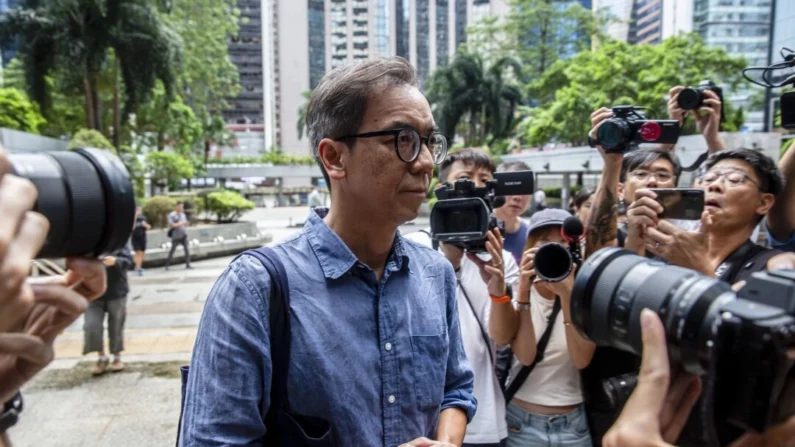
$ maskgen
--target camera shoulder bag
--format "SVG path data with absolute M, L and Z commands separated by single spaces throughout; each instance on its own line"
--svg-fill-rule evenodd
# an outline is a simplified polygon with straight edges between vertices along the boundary
M 327 420 L 297 414 L 290 411 L 287 382 L 290 357 L 291 334 L 290 325 L 290 305 L 289 286 L 286 271 L 278 256 L 271 248 L 264 247 L 259 249 L 246 251 L 237 256 L 252 256 L 259 260 L 271 278 L 271 287 L 267 305 L 269 309 L 270 346 L 272 357 L 272 380 L 270 392 L 270 407 L 264 419 L 267 430 L 263 445 L 273 446 L 320 447 L 336 447 L 331 435 L 333 429 Z M 178 427 L 177 446 L 179 446 L 179 434 L 181 429 L 189 367 L 184 365 L 181 369 L 182 377 L 182 403 Z
M 528 366 L 523 367 L 512 381 L 505 392 L 506 404 L 509 404 L 513 398 L 535 367 L 544 359 L 545 351 L 552 333 L 557 316 L 561 309 L 560 297 L 556 297 L 552 311 L 547 320 L 547 326 L 543 334 L 538 342 L 536 355 L 532 364 Z

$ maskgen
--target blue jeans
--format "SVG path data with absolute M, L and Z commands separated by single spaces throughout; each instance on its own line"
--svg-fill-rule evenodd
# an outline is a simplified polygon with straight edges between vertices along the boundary
M 589 431 L 586 414 L 583 405 L 566 414 L 553 416 L 543 415 L 529 412 L 511 403 L 507 408 L 508 438 L 507 447 L 593 447 Z

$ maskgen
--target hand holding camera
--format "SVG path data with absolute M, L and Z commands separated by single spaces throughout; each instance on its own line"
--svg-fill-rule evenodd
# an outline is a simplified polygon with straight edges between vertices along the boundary
M 521 261 L 520 272 L 519 291 L 521 292 L 519 296 L 525 296 L 530 290 L 536 277 L 535 266 L 534 267 L 535 256 L 539 248 L 537 246 L 524 251 Z
M 592 147 L 598 147 L 603 154 L 612 153 L 618 153 L 623 154 L 634 149 L 642 143 L 675 144 L 678 140 L 681 130 L 677 120 L 649 120 L 639 106 L 614 106 L 609 114 L 604 107 L 591 114 L 593 128 L 589 134 L 589 142 Z
M 494 297 L 503 297 L 506 293 L 506 288 L 504 271 L 503 252 L 503 238 L 499 228 L 493 228 L 487 235 L 486 249 L 491 258 L 489 262 L 484 261 L 479 258 L 477 254 L 469 252 L 466 254 L 468 258 L 477 265 L 480 270 L 481 276 L 488 287 L 489 294 Z
M 720 124 L 723 120 L 722 97 L 722 89 L 712 82 L 707 80 L 695 87 L 678 86 L 671 89 L 669 93 L 668 109 L 669 117 L 678 121 L 680 126 L 683 126 L 686 115 L 690 112 L 695 119 L 697 129 L 705 138 L 711 151 L 723 149 L 724 145 L 719 135 Z

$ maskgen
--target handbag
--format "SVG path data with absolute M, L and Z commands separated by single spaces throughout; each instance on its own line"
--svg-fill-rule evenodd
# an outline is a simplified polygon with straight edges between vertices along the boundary
M 325 419 L 297 414 L 290 410 L 287 381 L 290 359 L 291 336 L 289 311 L 290 307 L 289 287 L 286 271 L 278 256 L 271 248 L 264 247 L 259 249 L 246 251 L 237 256 L 252 256 L 259 260 L 267 271 L 271 279 L 271 286 L 268 306 L 269 310 L 270 344 L 272 359 L 272 380 L 270 392 L 270 406 L 264 420 L 267 431 L 263 444 L 269 446 L 324 447 L 334 447 L 338 444 L 333 441 L 331 424 Z M 181 430 L 189 370 L 189 366 L 182 366 L 181 370 L 182 384 L 182 404 L 178 426 L 177 447 L 179 447 L 179 434 Z

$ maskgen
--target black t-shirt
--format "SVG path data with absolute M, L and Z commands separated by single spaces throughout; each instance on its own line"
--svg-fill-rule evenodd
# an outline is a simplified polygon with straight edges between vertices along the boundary
M 147 218 L 143 215 L 139 215 L 136 219 L 132 235 L 132 237 L 138 239 L 142 239 L 146 237 L 146 230 L 142 223 L 147 222 Z

